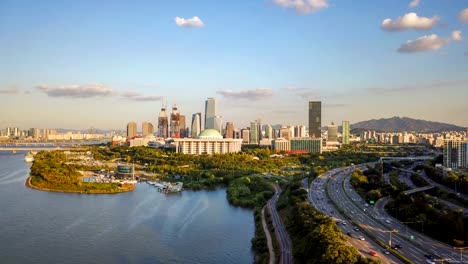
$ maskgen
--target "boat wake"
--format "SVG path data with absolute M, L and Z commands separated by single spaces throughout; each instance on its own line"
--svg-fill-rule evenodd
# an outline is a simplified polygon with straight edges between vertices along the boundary
M 181 221 L 182 225 L 178 228 L 177 229 L 177 234 L 180 238 L 185 232 L 185 231 L 190 225 L 198 216 L 209 208 L 209 202 L 206 196 L 203 200 L 199 200 L 197 204 L 188 212 L 185 218 Z

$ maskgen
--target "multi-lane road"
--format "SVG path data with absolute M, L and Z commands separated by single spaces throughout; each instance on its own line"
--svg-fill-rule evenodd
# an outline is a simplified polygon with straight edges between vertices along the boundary
M 387 245 L 399 245 L 398 251 L 407 258 L 415 263 L 426 263 L 427 260 L 425 255 L 429 254 L 437 257 L 436 260 L 450 260 L 450 263 L 459 263 L 460 253 L 449 246 L 434 240 L 424 235 L 411 231 L 414 239 L 410 239 L 410 234 L 407 234 L 407 226 L 388 216 L 382 208 L 375 208 L 364 201 L 354 190 L 349 181 L 353 168 L 350 167 L 332 170 L 315 179 L 310 186 L 309 199 L 317 209 L 326 214 L 339 220 L 351 219 L 360 225 L 366 232 Z M 354 231 L 348 220 L 344 222 L 348 225 L 339 225 L 343 232 L 351 234 L 349 242 L 363 253 L 374 251 L 378 253 L 378 258 L 384 263 L 399 263 L 400 261 L 394 257 L 382 253 L 383 248 L 374 243 L 366 243 L 355 238 L 362 235 L 367 242 L 368 238 L 363 234 L 358 234 L 362 231 Z M 334 205 L 341 209 L 345 215 L 341 215 L 335 210 Z M 330 201 L 326 194 L 325 189 L 329 191 Z
M 383 263 L 402 263 L 401 261 L 391 254 L 368 237 L 348 220 L 348 218 L 338 212 L 333 203 L 338 202 L 336 197 L 329 191 L 334 187 L 329 181 L 335 174 L 339 174 L 341 170 L 336 169 L 325 173 L 316 178 L 311 184 L 308 194 L 309 201 L 321 212 L 335 219 L 339 227 L 345 235 L 349 237 L 348 242 L 351 246 L 355 247 L 363 256 L 371 258 L 378 258 Z M 327 197 L 326 190 L 328 187 L 331 200 Z M 371 252 L 375 252 L 377 256 L 375 257 L 371 255 Z M 307 187 L 307 180 L 302 183 Z M 352 213 L 349 210 L 348 213 Z
M 268 201 L 267 206 L 271 216 L 275 229 L 275 235 L 279 244 L 281 252 L 280 255 L 280 259 L 279 264 L 289 264 L 293 263 L 292 253 L 291 248 L 291 241 L 289 235 L 286 230 L 276 209 L 276 204 L 281 193 L 281 189 L 277 185 L 273 185 L 275 190 L 275 195 Z

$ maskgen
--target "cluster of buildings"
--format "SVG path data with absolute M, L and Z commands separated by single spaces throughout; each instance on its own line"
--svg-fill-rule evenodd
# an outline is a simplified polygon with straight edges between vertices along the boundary
M 105 134 L 97 133 L 91 129 L 90 131 L 84 132 L 69 131 L 64 133 L 57 132 L 57 130 L 44 128 L 44 129 L 35 128 L 31 128 L 28 130 L 21 130 L 17 127 L 8 127 L 5 129 L 0 131 L 0 139 L 16 139 L 36 141 L 52 140 L 50 141 L 59 140 L 97 140 L 111 137 L 113 134 Z

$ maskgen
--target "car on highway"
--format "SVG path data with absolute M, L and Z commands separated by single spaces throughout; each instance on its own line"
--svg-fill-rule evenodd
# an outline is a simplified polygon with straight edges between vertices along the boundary
M 391 246 L 392 249 L 397 250 L 402 248 L 402 246 L 398 244 L 395 244 Z
M 391 253 L 387 250 L 383 250 L 382 252 L 386 255 L 389 255 Z
M 387 219 L 387 220 L 384 221 L 388 224 L 391 224 L 390 220 Z
M 370 251 L 369 254 L 374 257 L 377 257 L 378 256 L 376 252 L 374 251 Z
M 359 238 L 357 239 L 364 241 L 365 241 L 365 238 L 361 235 L 357 237 Z
M 349 232 L 346 233 L 346 234 L 351 237 L 352 237 L 352 234 Z

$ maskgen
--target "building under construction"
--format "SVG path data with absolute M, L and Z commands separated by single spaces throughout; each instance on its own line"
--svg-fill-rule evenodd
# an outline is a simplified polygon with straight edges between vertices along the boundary
M 180 113 L 179 113 L 176 105 L 173 105 L 172 110 L 170 124 L 170 137 L 173 138 L 180 138 Z
M 166 107 L 163 105 L 160 112 L 158 119 L 158 136 L 163 138 L 167 138 L 169 136 L 168 129 L 168 119 L 166 111 Z

